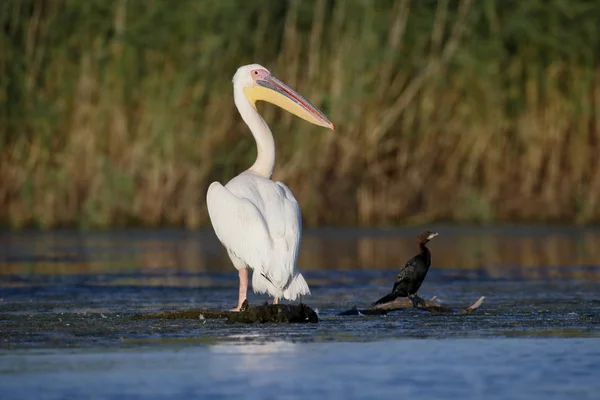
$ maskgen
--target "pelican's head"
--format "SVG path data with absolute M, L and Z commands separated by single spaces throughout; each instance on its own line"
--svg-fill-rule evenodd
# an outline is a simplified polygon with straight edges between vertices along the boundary
M 262 100 L 272 103 L 301 118 L 311 123 L 335 130 L 335 127 L 324 114 L 295 91 L 279 80 L 272 75 L 269 70 L 258 64 L 251 64 L 238 68 L 233 78 L 234 87 L 240 87 L 250 102 L 255 106 L 256 101 Z

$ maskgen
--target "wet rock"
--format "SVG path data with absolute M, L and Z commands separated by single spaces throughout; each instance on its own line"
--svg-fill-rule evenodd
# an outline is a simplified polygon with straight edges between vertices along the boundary
M 293 305 L 275 304 L 268 304 L 252 307 L 245 301 L 240 312 L 235 312 L 202 308 L 170 311 L 155 313 L 135 315 L 132 319 L 156 319 L 160 320 L 175 319 L 226 319 L 228 323 L 318 323 L 318 317 L 316 312 L 305 304 Z
M 245 301 L 240 312 L 232 312 L 227 317 L 227 323 L 290 323 L 318 323 L 318 316 L 315 311 L 306 305 L 301 303 L 299 305 L 267 304 L 253 307 L 249 307 Z
M 231 311 L 215 310 L 203 308 L 197 308 L 195 309 L 191 309 L 170 311 L 154 313 L 134 315 L 131 319 L 157 319 L 161 320 L 170 319 L 222 319 L 227 318 Z

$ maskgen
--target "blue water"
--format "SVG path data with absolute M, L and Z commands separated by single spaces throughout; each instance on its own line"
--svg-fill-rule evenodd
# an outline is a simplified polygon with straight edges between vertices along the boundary
M 169 398 L 178 399 L 201 398 L 286 399 L 325 398 L 330 399 L 395 398 L 431 399 L 435 398 L 490 399 L 597 399 L 600 392 L 600 345 L 597 339 L 406 339 L 359 343 L 336 342 L 326 343 L 275 342 L 259 344 L 228 344 L 150 347 L 125 350 L 47 351 L 20 351 L 0 356 L 0 382 L 4 399 L 150 399 Z
M 598 398 L 600 374 L 600 235 L 596 230 L 526 228 L 487 229 L 439 227 L 440 239 L 431 243 L 433 266 L 419 293 L 425 298 L 435 297 L 459 310 L 485 295 L 483 306 L 472 314 L 434 314 L 418 310 L 397 311 L 386 316 L 339 316 L 340 311 L 368 305 L 388 291 L 399 266 L 412 254 L 414 230 L 359 231 L 308 231 L 304 238 L 299 265 L 311 287 L 312 295 L 302 300 L 320 313 L 318 325 L 259 325 L 227 324 L 222 320 L 133 320 L 136 314 L 202 307 L 222 309 L 235 305 L 238 278 L 211 232 L 151 231 L 87 233 L 67 232 L 0 234 L 0 399 L 159 399 L 217 398 L 272 399 L 313 398 L 344 399 L 385 397 L 421 399 L 437 398 L 576 399 Z M 267 298 L 250 293 L 250 304 L 261 304 Z

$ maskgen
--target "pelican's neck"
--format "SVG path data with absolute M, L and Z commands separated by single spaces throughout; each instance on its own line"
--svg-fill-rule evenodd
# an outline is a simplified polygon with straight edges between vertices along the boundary
M 275 145 L 273 136 L 267 124 L 255 108 L 253 104 L 249 101 L 242 88 L 234 85 L 234 100 L 239 112 L 243 119 L 250 129 L 255 139 L 257 146 L 257 158 L 253 165 L 248 170 L 266 178 L 270 179 L 273 173 L 275 162 Z

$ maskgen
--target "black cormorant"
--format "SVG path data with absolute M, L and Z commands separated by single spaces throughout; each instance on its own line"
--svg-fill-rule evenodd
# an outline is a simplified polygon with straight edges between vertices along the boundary
M 398 297 L 409 297 L 414 304 L 414 296 L 417 292 L 425 278 L 431 263 L 431 254 L 426 245 L 430 240 L 439 234 L 435 232 L 425 231 L 418 236 L 418 241 L 420 252 L 406 263 L 397 276 L 391 293 L 373 303 L 373 306 L 395 300 Z

